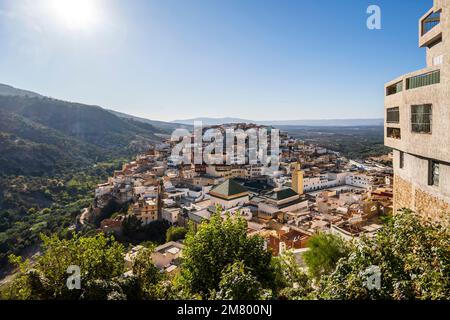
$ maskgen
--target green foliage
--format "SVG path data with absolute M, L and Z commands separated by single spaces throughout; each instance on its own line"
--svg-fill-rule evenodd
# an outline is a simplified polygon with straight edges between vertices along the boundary
M 449 243 L 450 235 L 448 216 L 446 221 L 436 224 L 419 217 L 407 209 L 393 217 L 377 235 L 374 239 L 364 238 L 354 244 L 347 259 L 343 259 L 338 262 L 336 270 L 322 281 L 318 290 L 318 297 L 325 299 L 448 299 L 450 295 L 450 247 Z M 367 285 L 367 276 L 366 271 L 372 266 L 378 266 L 381 276 L 380 289 L 374 288 L 369 289 Z
M 211 290 L 219 291 L 219 285 L 222 277 L 222 273 L 225 268 L 234 263 L 240 261 L 250 270 L 252 274 L 261 284 L 263 288 L 274 289 L 275 285 L 275 277 L 273 265 L 271 263 L 272 255 L 264 249 L 264 240 L 258 236 L 253 236 L 249 237 L 247 234 L 247 223 L 242 217 L 221 219 L 220 213 L 212 216 L 208 223 L 205 222 L 200 225 L 196 234 L 192 229 L 188 233 L 185 242 L 185 247 L 183 252 L 182 277 L 183 281 L 189 292 L 207 297 Z
M 305 252 L 303 256 L 309 272 L 312 277 L 318 279 L 323 275 L 331 273 L 335 268 L 338 261 L 348 255 L 348 248 L 345 241 L 341 237 L 327 233 L 320 233 L 310 238 L 308 242 L 309 251 Z
M 73 226 L 82 209 L 91 205 L 93 200 L 93 191 L 97 184 L 107 179 L 116 169 L 120 168 L 124 160 L 119 159 L 109 163 L 99 163 L 94 167 L 85 168 L 81 171 L 75 170 L 68 170 L 62 174 L 57 174 L 50 177 L 15 176 L 0 176 L 0 226 L 0 267 L 6 265 L 8 254 L 20 254 L 24 250 L 36 245 L 40 242 L 39 233 L 51 234 L 56 233 L 63 235 L 67 233 L 67 228 Z
M 311 284 L 311 280 L 306 273 L 302 270 L 293 253 L 288 251 L 274 259 L 274 264 L 278 267 L 276 272 L 278 281 L 278 286 L 280 290 L 278 295 L 280 299 L 286 299 L 293 300 L 306 299 L 313 291 Z
M 384 127 L 381 125 L 377 126 L 350 126 L 346 127 L 326 126 L 321 126 L 317 127 L 311 126 L 297 126 L 299 127 L 291 126 L 284 128 L 291 135 L 308 143 L 319 145 L 331 150 L 336 151 L 349 158 L 354 159 L 364 159 L 368 157 L 384 155 L 390 152 L 390 149 L 384 145 Z
M 60 232 L 74 222 L 81 209 L 91 204 L 95 185 L 105 180 L 114 170 L 120 168 L 123 160 L 140 151 L 146 150 L 151 142 L 160 140 L 154 134 L 163 132 L 155 127 L 160 123 L 148 124 L 118 117 L 110 112 L 101 108 L 41 97 L 11 96 L 0 96 L 0 191 L 0 267 L 5 266 L 7 256 L 12 253 L 19 254 L 40 242 L 38 235 L 41 231 L 47 234 Z M 35 213 L 46 208 L 52 212 Z
M 153 252 L 153 248 L 144 248 L 138 253 L 133 262 L 132 270 L 134 277 L 136 277 L 138 283 L 140 287 L 140 295 L 142 299 L 156 299 L 160 296 L 159 289 L 159 284 L 164 278 L 163 276 L 153 263 L 151 257 Z
M 142 222 L 134 215 L 129 215 L 124 218 L 122 225 L 122 230 L 124 235 L 131 238 L 138 232 L 141 230 L 142 226 Z
M 185 239 L 188 229 L 184 227 L 180 227 L 172 226 L 167 230 L 166 235 L 166 242 L 182 240 Z
M 27 174 L 49 173 L 56 169 L 63 169 L 62 162 L 77 166 L 91 164 L 99 159 L 104 160 L 111 156 L 128 156 L 130 153 L 146 149 L 150 143 L 160 140 L 154 134 L 163 132 L 152 125 L 121 118 L 102 108 L 46 98 L 36 98 L 9 96 L 0 96 L 0 125 L 2 132 L 13 137 L 4 143 L 0 143 L 0 151 L 8 151 L 4 158 L 0 158 L 0 165 L 2 160 L 9 164 L 7 172 L 13 174 L 20 170 Z M 26 156 L 26 151 L 32 151 L 36 154 L 44 156 L 42 158 L 30 156 L 40 163 L 38 167 L 30 161 L 27 166 L 21 160 L 20 155 Z M 15 143 L 19 140 L 23 143 Z
M 48 237 L 42 235 L 42 246 L 43 252 L 32 266 L 29 262 L 14 256 L 10 257 L 11 262 L 18 264 L 21 272 L 17 277 L 11 291 L 11 298 L 28 299 L 79 299 L 88 297 L 92 299 L 106 299 L 111 292 L 115 291 L 113 281 L 124 273 L 123 257 L 124 253 L 124 247 L 112 238 L 107 238 L 103 234 L 99 234 L 94 237 L 80 237 L 75 234 L 71 240 L 60 239 L 56 236 Z M 70 275 L 67 271 L 69 266 L 79 266 L 81 274 L 81 290 L 69 290 L 67 286 L 67 280 Z
M 128 215 L 124 220 L 122 226 L 122 230 L 125 237 L 128 241 L 135 243 L 139 242 L 150 241 L 159 244 L 165 243 L 167 230 L 171 227 L 167 221 L 154 221 L 144 225 L 142 223 L 135 215 Z
M 219 290 L 216 296 L 217 299 L 226 300 L 257 300 L 263 298 L 263 291 L 261 285 L 257 279 L 246 267 L 243 262 L 239 261 L 228 265 L 224 268 L 219 285 Z
M 123 246 L 102 234 L 91 237 L 72 236 L 70 240 L 43 236 L 43 251 L 33 264 L 19 257 L 11 256 L 11 263 L 18 265 L 20 272 L 1 294 L 2 299 L 222 299 L 234 299 L 245 300 L 274 298 L 283 299 L 447 299 L 450 295 L 450 237 L 449 224 L 447 220 L 437 224 L 425 220 L 407 210 L 392 217 L 375 238 L 362 238 L 349 243 L 341 243 L 342 239 L 323 234 L 314 236 L 309 253 L 318 251 L 319 257 L 309 266 L 317 267 L 321 261 L 326 266 L 318 268 L 314 277 L 307 275 L 298 264 L 294 255 L 289 251 L 275 258 L 264 249 L 262 239 L 257 236 L 247 236 L 246 222 L 242 217 L 229 217 L 224 220 L 218 215 L 213 216 L 210 222 L 201 224 L 197 232 L 190 230 L 185 241 L 184 258 L 180 273 L 172 277 L 161 274 L 151 261 L 153 247 L 144 248 L 135 258 L 131 269 L 132 275 L 124 277 Z M 68 290 L 66 286 L 68 265 L 78 265 L 81 269 L 81 290 Z M 368 287 L 368 270 L 373 266 L 379 267 L 381 278 L 380 287 Z

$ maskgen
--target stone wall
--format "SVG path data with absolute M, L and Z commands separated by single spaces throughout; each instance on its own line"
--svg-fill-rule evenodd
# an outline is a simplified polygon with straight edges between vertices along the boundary
M 438 220 L 444 215 L 450 214 L 450 204 L 445 202 L 437 197 L 431 196 L 427 193 L 419 189 L 415 189 L 415 199 L 416 211 L 434 220 Z
M 394 213 L 403 208 L 408 208 L 422 215 L 433 219 L 434 220 L 439 220 L 444 215 L 450 214 L 450 204 L 435 196 L 429 194 L 416 186 L 396 175 L 394 177 Z
M 394 182 L 393 186 L 394 192 L 394 202 L 393 206 L 394 210 L 394 213 L 403 208 L 408 208 L 413 209 L 414 204 L 414 200 L 412 188 L 412 184 L 402 179 L 398 175 L 394 175 Z

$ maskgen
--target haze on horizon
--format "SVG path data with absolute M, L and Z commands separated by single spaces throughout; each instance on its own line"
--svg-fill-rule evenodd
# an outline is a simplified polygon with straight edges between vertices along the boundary
M 104 0 L 0 0 L 0 82 L 60 99 L 95 105 L 146 118 L 164 121 L 200 117 L 234 117 L 260 121 L 304 119 L 383 118 L 383 83 L 397 76 L 422 67 L 424 52 L 417 48 L 417 20 L 431 5 L 433 1 L 409 1 L 407 6 L 401 1 L 377 0 L 358 0 L 340 1 L 328 0 L 276 1 L 238 0 L 218 1 L 196 0 L 132 1 Z M 382 12 L 382 30 L 367 30 L 366 25 L 366 8 L 372 4 L 380 5 Z

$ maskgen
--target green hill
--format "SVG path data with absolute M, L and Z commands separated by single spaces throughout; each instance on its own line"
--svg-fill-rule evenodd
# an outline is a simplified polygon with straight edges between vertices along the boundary
M 157 135 L 166 132 L 150 124 L 119 117 L 100 107 L 62 101 L 44 97 L 14 96 L 0 96 L 0 158 L 1 172 L 9 174 L 40 174 L 53 173 L 65 168 L 78 166 L 132 154 L 146 149 L 161 139 Z
M 160 135 L 170 133 L 165 123 L 138 120 L 131 116 L 124 115 L 120 117 L 98 106 L 92 106 L 52 99 L 32 92 L 0 84 L 0 277 L 5 268 L 8 255 L 12 253 L 25 253 L 32 249 L 39 240 L 39 233 L 56 233 L 64 234 L 74 223 L 83 208 L 88 207 L 92 202 L 96 184 L 103 182 L 139 151 L 143 151 L 161 140 Z

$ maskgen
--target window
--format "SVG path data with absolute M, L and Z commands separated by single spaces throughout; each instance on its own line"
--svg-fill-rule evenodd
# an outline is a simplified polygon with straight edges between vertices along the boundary
M 443 55 L 440 55 L 433 58 L 433 64 L 434 66 L 439 65 L 441 65 L 443 62 Z
M 438 71 L 435 71 L 420 75 L 413 77 L 407 79 L 407 90 L 421 87 L 435 84 L 440 83 L 440 70 L 436 70 Z
M 386 119 L 387 123 L 399 123 L 400 114 L 399 113 L 399 107 L 395 107 L 393 108 L 388 108 L 387 111 Z
M 388 138 L 401 139 L 401 133 L 400 128 L 395 128 L 387 127 L 387 136 Z
M 399 156 L 399 166 L 402 170 L 404 167 L 404 152 L 402 151 L 400 151 Z
M 439 10 L 438 12 L 434 12 L 427 16 L 422 22 L 422 35 L 424 35 L 440 23 L 440 16 L 441 12 Z
M 386 94 L 387 96 L 395 94 L 402 91 L 403 89 L 403 82 L 401 81 L 399 82 L 394 84 L 386 88 Z
M 429 161 L 429 185 L 435 186 L 439 186 L 439 163 L 435 161 Z
M 419 133 L 431 133 L 432 117 L 432 106 L 429 104 L 425 105 L 415 105 L 411 106 L 411 126 L 412 132 Z

